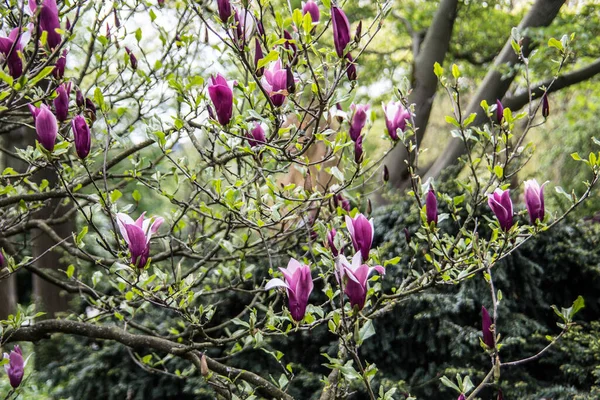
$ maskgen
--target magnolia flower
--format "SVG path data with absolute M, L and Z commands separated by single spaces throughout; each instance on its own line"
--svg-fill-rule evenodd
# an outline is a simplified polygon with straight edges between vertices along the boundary
M 354 249 L 361 254 L 364 260 L 368 260 L 371 247 L 374 235 L 373 219 L 368 220 L 364 215 L 359 213 L 354 219 L 346 215 L 345 217 L 346 225 L 352 239 Z
M 84 117 L 78 115 L 73 118 L 71 125 L 74 137 L 75 146 L 77 154 L 81 159 L 85 159 L 90 152 L 91 144 L 91 136 L 90 129 Z
M 404 132 L 407 122 L 410 118 L 410 114 L 408 110 L 404 107 L 400 101 L 395 102 L 391 101 L 386 105 L 382 102 L 382 107 L 384 111 L 386 123 L 387 130 L 389 135 L 394 141 L 398 139 L 398 130 Z
M 14 350 L 10 352 L 10 355 L 4 352 L 4 358 L 9 360 L 8 364 L 4 365 L 5 370 L 9 378 L 10 384 L 14 389 L 18 388 L 23 378 L 24 374 L 25 361 L 24 361 L 21 349 L 18 345 L 14 345 Z
M 217 0 L 218 13 L 220 18 L 222 22 L 227 22 L 232 13 L 232 9 L 231 7 L 230 0 Z
M 437 225 L 438 219 L 437 200 L 434 189 L 429 189 L 426 198 L 426 212 L 427 222 L 429 226 L 433 222 Z
M 125 47 L 125 49 L 129 57 L 130 63 L 133 70 L 136 70 L 137 68 L 137 59 L 136 57 L 131 50 L 127 47 Z
M 302 264 L 293 258 L 291 258 L 288 264 L 287 268 L 279 268 L 284 277 L 284 281 L 278 278 L 271 279 L 265 286 L 265 290 L 269 290 L 275 287 L 285 287 L 288 295 L 288 305 L 290 313 L 295 321 L 301 321 L 304 317 L 309 297 L 313 289 L 313 281 L 311 275 L 310 266 Z
M 122 236 L 128 244 L 131 255 L 131 263 L 139 268 L 143 268 L 146 264 L 149 256 L 150 248 L 149 243 L 151 238 L 158 230 L 164 219 L 160 217 L 145 219 L 145 212 L 135 221 L 128 215 L 121 213 L 117 213 L 117 222 Z
M 497 99 L 496 104 L 496 122 L 499 124 L 501 124 L 504 117 L 503 114 L 504 107 L 499 99 Z
M 228 124 L 232 118 L 233 108 L 233 87 L 236 81 L 227 81 L 222 75 L 218 74 L 216 77 L 211 75 L 211 82 L 208 87 L 209 95 L 215 108 L 218 121 L 223 126 Z
M 491 318 L 486 308 L 483 305 L 481 310 L 482 318 L 482 327 L 483 341 L 485 345 L 489 348 L 494 348 L 494 335 L 491 330 L 492 322 Z
M 327 234 L 327 242 L 332 254 L 334 257 L 338 256 L 339 252 L 335 245 L 334 240 L 337 233 L 337 232 L 333 227 Z
M 46 105 L 42 104 L 39 109 L 30 104 L 29 107 L 34 120 L 38 142 L 48 151 L 53 152 L 58 132 L 58 126 L 56 117 Z
M 318 5 L 312 0 L 310 0 L 305 3 L 303 3 L 303 5 L 302 9 L 303 15 L 307 14 L 307 13 L 311 15 L 311 19 L 313 23 L 318 23 L 320 19 L 320 11 Z
M 66 58 L 68 53 L 68 49 L 64 49 L 61 55 L 56 62 L 52 73 L 55 78 L 57 79 L 61 79 L 63 78 L 66 65 Z
M 255 122 L 254 127 L 247 135 L 248 141 L 250 147 L 255 147 L 264 144 L 266 141 L 265 130 L 263 124 L 259 123 L 260 122 Z
M 244 49 L 243 48 L 250 38 L 254 29 L 254 18 L 251 12 L 247 10 L 243 11 L 240 17 L 238 10 L 235 10 L 234 17 L 236 24 L 235 29 L 233 32 L 235 38 L 240 48 Z
M 496 216 L 499 222 L 500 226 L 504 231 L 508 231 L 512 227 L 513 223 L 513 210 L 512 201 L 510 198 L 510 194 L 508 189 L 504 191 L 498 188 L 493 193 L 488 195 L 488 204 Z
M 25 33 L 22 27 L 17 27 L 11 31 L 7 37 L 0 36 L 0 51 L 6 58 L 6 64 L 7 64 L 10 76 L 14 78 L 19 78 L 23 72 L 23 63 L 20 55 L 29 38 L 29 33 Z
M 270 64 L 269 68 L 265 69 L 264 75 L 261 80 L 262 85 L 269 95 L 274 106 L 279 107 L 283 104 L 287 95 L 287 73 L 285 69 L 281 68 L 281 61 L 280 59 Z
M 63 122 L 68 119 L 69 104 L 69 100 L 71 89 L 71 82 L 61 84 L 56 90 L 58 95 L 53 101 L 57 119 L 58 121 Z
M 543 190 L 546 183 L 540 186 L 536 180 L 532 179 L 524 182 L 525 186 L 524 197 L 527 210 L 529 214 L 531 223 L 535 224 L 536 220 L 543 221 L 545 215 L 544 202 L 544 197 Z
M 351 139 L 356 142 L 358 139 L 366 123 L 367 117 L 367 112 L 371 106 L 367 104 L 365 105 L 357 105 L 353 103 L 350 108 L 353 112 L 350 125 L 349 134 Z
M 352 259 L 351 265 L 344 256 L 340 255 L 337 259 L 339 279 L 344 282 L 344 292 L 348 297 L 352 307 L 358 307 L 358 310 L 362 310 L 365 304 L 368 287 L 368 278 L 373 270 L 377 271 L 381 275 L 385 275 L 385 269 L 381 266 L 370 267 L 367 265 L 362 263 L 362 257 L 360 252 L 357 252 Z M 348 280 L 343 280 L 344 276 L 348 276 Z
M 61 40 L 61 35 L 55 30 L 60 29 L 60 24 L 56 0 L 42 0 L 41 5 L 42 8 L 39 14 L 39 30 L 47 32 L 47 42 L 50 48 L 54 48 L 60 44 Z M 37 7 L 36 0 L 29 0 L 29 7 L 32 14 L 35 14 Z
M 350 29 L 350 24 L 345 14 L 342 9 L 334 5 L 333 5 L 331 9 L 331 13 L 333 32 L 334 43 L 337 54 L 341 58 L 343 58 L 345 54 L 344 51 L 346 47 L 350 42 L 351 38 Z

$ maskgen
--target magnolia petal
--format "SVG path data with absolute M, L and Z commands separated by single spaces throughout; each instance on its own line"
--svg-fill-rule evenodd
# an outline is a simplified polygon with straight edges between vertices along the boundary
M 289 287 L 284 281 L 279 278 L 272 278 L 265 286 L 265 290 L 270 290 L 276 287 L 284 287 L 289 289 Z

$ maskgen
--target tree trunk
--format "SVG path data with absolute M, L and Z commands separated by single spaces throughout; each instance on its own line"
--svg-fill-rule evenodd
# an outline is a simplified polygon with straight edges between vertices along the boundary
M 434 98 L 437 91 L 437 79 L 433 71 L 433 65 L 437 62 L 442 64 L 450 45 L 451 36 L 457 12 L 458 0 L 442 0 L 436 12 L 431 25 L 427 31 L 423 42 L 419 49 L 418 54 L 414 54 L 415 60 L 413 68 L 413 89 L 409 97 L 409 103 L 414 103 L 416 112 L 415 121 L 417 144 L 421 143 L 429 118 Z M 407 183 L 408 173 L 405 161 L 408 157 L 406 149 L 402 146 L 397 146 L 386 158 L 384 162 L 389 165 L 390 181 L 395 187 L 402 188 Z
M 472 98 L 467 108 L 466 115 L 473 113 L 478 114 L 472 125 L 482 125 L 488 120 L 480 106 L 481 101 L 485 100 L 490 104 L 495 103 L 497 99 L 501 99 L 504 95 L 516 76 L 512 75 L 503 78 L 501 67 L 505 65 L 512 66 L 520 62 L 511 45 L 511 38 L 508 39 L 500 53 L 496 58 L 476 93 Z M 565 0 L 537 0 L 519 24 L 519 28 L 522 32 L 525 28 L 547 26 L 554 20 Z M 444 168 L 455 164 L 460 156 L 464 155 L 466 151 L 463 141 L 457 138 L 452 138 L 444 150 L 425 174 L 425 179 L 438 176 Z M 531 50 L 529 38 L 525 37 L 522 44 L 523 51 L 526 57 Z

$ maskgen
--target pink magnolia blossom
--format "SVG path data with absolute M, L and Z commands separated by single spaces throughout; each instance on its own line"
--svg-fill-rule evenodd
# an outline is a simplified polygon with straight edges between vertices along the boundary
M 287 268 L 279 268 L 284 277 L 284 280 L 277 278 L 272 279 L 265 285 L 265 290 L 269 290 L 275 287 L 285 287 L 288 295 L 288 307 L 294 321 L 301 321 L 304 317 L 309 297 L 314 287 L 309 265 L 303 265 L 292 257 L 288 264 Z
M 362 263 L 362 257 L 359 251 L 353 256 L 351 264 L 343 255 L 338 256 L 337 267 L 338 279 L 344 281 L 344 293 L 348 296 L 351 306 L 362 310 L 364 307 L 368 290 L 368 278 L 373 271 L 377 271 L 381 275 L 385 275 L 385 269 L 379 265 L 372 267 Z M 344 280 L 345 276 L 349 279 Z
M 122 236 L 128 244 L 131 255 L 131 263 L 139 268 L 143 268 L 146 264 L 149 257 L 150 248 L 149 243 L 151 238 L 158 230 L 164 219 L 159 217 L 145 219 L 145 211 L 135 222 L 131 217 L 126 214 L 121 213 L 117 213 L 117 222 Z

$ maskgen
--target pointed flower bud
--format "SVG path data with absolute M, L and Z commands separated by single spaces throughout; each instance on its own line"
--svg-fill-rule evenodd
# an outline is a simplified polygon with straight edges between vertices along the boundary
M 230 2 L 230 0 L 217 0 L 217 4 L 219 17 L 223 23 L 227 22 L 230 17 L 232 14 L 232 10 Z
M 136 70 L 137 68 L 137 59 L 136 57 L 131 50 L 127 47 L 125 47 L 125 49 L 129 57 L 130 63 L 133 70 Z
M 311 15 L 311 19 L 313 23 L 318 23 L 320 19 L 320 11 L 318 5 L 312 0 L 310 0 L 303 4 L 302 11 L 304 16 L 307 13 Z
M 57 79 L 61 79 L 63 78 L 66 65 L 66 58 L 68 53 L 68 49 L 64 49 L 61 55 L 58 59 L 55 64 L 55 67 L 53 71 L 53 76 Z
M 314 287 L 309 265 L 303 265 L 292 257 L 288 264 L 287 268 L 279 268 L 284 277 L 284 280 L 277 278 L 272 279 L 265 285 L 265 290 L 269 290 L 275 287 L 282 287 L 286 288 L 288 299 L 288 306 L 291 316 L 295 321 L 300 322 L 304 318 L 309 297 Z
M 71 82 L 61 84 L 56 90 L 58 95 L 53 101 L 56 114 L 56 118 L 61 122 L 66 121 L 68 117 L 69 105 L 69 100 L 71 88 Z
M 460 394 L 460 395 L 457 400 L 466 400 L 466 398 L 464 394 Z
M 363 156 L 363 135 L 359 136 L 355 142 L 355 160 L 356 164 L 360 164 L 362 162 Z
M 407 244 L 410 244 L 411 240 L 411 236 L 410 232 L 406 226 L 403 230 L 404 231 L 405 239 Z
M 389 180 L 389 171 L 387 165 L 384 165 L 383 170 L 383 179 L 384 183 L 387 183 Z
M 256 21 L 257 30 L 259 34 L 259 35 L 264 36 L 265 33 L 263 23 L 259 20 Z
M 364 215 L 359 213 L 354 219 L 349 216 L 345 217 L 346 226 L 351 236 L 354 249 L 361 254 L 364 260 L 368 260 L 371 247 L 373 242 L 374 232 L 373 219 L 368 220 Z
M 359 44 L 360 42 L 362 31 L 362 19 L 358 24 L 356 28 L 355 33 L 354 40 L 356 44 Z
M 498 390 L 497 400 L 504 400 L 503 395 L 502 389 L 500 387 Z
M 90 98 L 86 98 L 85 100 L 85 104 L 86 110 L 88 110 L 92 115 L 95 120 L 97 110 L 95 105 Z
M 496 216 L 499 222 L 500 226 L 504 231 L 509 231 L 513 224 L 513 208 L 512 201 L 510 198 L 510 194 L 508 189 L 503 191 L 499 187 L 493 193 L 488 195 L 488 204 Z
M 256 70 L 256 76 L 258 77 L 262 77 L 264 73 L 264 67 L 258 68 L 258 63 L 263 57 L 264 59 L 264 54 L 259 40 L 257 36 L 255 39 L 255 58 L 254 58 Z
M 266 69 L 261 81 L 263 88 L 267 91 L 274 106 L 279 107 L 283 104 L 287 95 L 287 73 L 285 69 L 281 68 L 281 60 L 279 59 L 270 64 L 269 68 Z
M 355 307 L 359 310 L 363 309 L 366 302 L 366 298 L 368 291 L 368 280 L 369 276 L 373 271 L 377 271 L 381 275 L 385 275 L 385 269 L 379 265 L 372 267 L 362 263 L 362 258 L 360 252 L 357 252 L 352 259 L 351 264 L 342 254 L 338 259 L 336 263 L 337 273 L 338 277 L 344 281 L 344 293 L 348 296 L 351 306 Z
M 400 101 L 391 101 L 386 105 L 382 102 L 382 107 L 384 111 L 386 123 L 387 130 L 389 135 L 391 139 L 395 141 L 399 139 L 398 130 L 404 132 L 406 128 L 406 125 L 410 118 L 410 112 L 404 107 Z
M 350 29 L 350 24 L 345 14 L 342 9 L 335 5 L 333 5 L 331 10 L 331 14 L 332 22 L 334 43 L 335 47 L 338 57 L 343 58 L 345 54 L 345 50 L 346 46 L 350 43 L 351 38 Z
M 10 354 L 4 353 L 4 359 L 8 359 L 10 361 L 4 365 L 5 370 L 9 378 L 10 384 L 14 389 L 18 388 L 22 381 L 24 375 L 24 371 L 25 363 L 20 347 L 16 344 Z
M 110 26 L 108 22 L 106 24 L 106 33 L 105 35 L 108 40 L 109 42 L 111 38 Z
M 284 47 L 288 50 L 291 50 L 291 54 L 288 58 L 295 64 L 298 49 L 292 36 L 287 30 L 284 30 L 284 37 L 286 40 Z
M 546 119 L 549 115 L 550 110 L 549 105 L 548 96 L 545 92 L 542 98 L 542 116 Z
M 60 24 L 56 0 L 41 0 L 41 9 L 39 13 L 39 27 L 40 31 L 47 31 L 47 42 L 50 48 L 56 48 L 61 42 L 61 35 L 55 30 L 60 29 Z M 36 0 L 29 0 L 29 6 L 31 11 L 34 16 L 37 9 Z
M 89 127 L 83 116 L 77 115 L 72 119 L 71 124 L 72 129 L 74 137 L 75 146 L 77 155 L 82 159 L 86 158 L 90 151 L 91 145 L 91 135 Z
M 288 93 L 292 94 L 295 93 L 296 89 L 295 79 L 292 71 L 290 66 L 286 66 L 286 75 L 287 89 Z
M 494 348 L 494 335 L 491 330 L 492 322 L 491 318 L 486 308 L 483 305 L 481 310 L 482 318 L 482 327 L 483 341 L 485 345 L 489 348 Z
M 120 20 L 117 13 L 117 10 L 114 6 L 112 10 L 113 11 L 114 21 L 115 26 L 117 29 L 120 28 L 121 24 L 120 25 Z
M 499 124 L 501 124 L 504 117 L 503 114 L 504 107 L 499 99 L 497 99 L 496 104 L 496 122 Z
M 37 139 L 40 144 L 48 151 L 53 152 L 58 132 L 58 126 L 56 117 L 46 105 L 43 103 L 39 109 L 32 105 L 29 106 L 33 116 L 36 129 Z
M 434 190 L 430 188 L 427 194 L 426 199 L 426 212 L 427 222 L 429 226 L 433 221 L 437 226 L 438 219 L 437 198 Z
M 149 257 L 150 249 L 150 242 L 152 235 L 157 232 L 164 219 L 160 217 L 156 217 L 145 219 L 145 212 L 135 221 L 128 215 L 121 213 L 117 213 L 117 223 L 121 234 L 128 245 L 131 256 L 131 263 L 138 268 L 144 268 Z
M 334 240 L 337 233 L 337 232 L 333 227 L 327 234 L 327 240 L 328 246 L 333 256 L 336 257 L 338 256 L 339 252 L 335 245 Z
M 78 88 L 76 91 L 76 103 L 79 108 L 83 108 L 85 104 L 85 100 L 82 93 L 80 89 Z
M 234 81 L 227 81 L 222 75 L 218 74 L 219 75 L 210 77 L 211 82 L 208 86 L 209 95 L 213 103 L 219 123 L 224 126 L 228 124 L 232 118 L 233 108 L 233 87 L 235 83 Z
M 353 112 L 349 131 L 349 135 L 352 140 L 356 142 L 360 136 L 361 132 L 364 127 L 366 123 L 367 117 L 367 112 L 371 106 L 367 104 L 365 105 L 357 105 L 353 103 L 350 108 Z
M 262 145 L 266 142 L 265 130 L 262 124 L 256 121 L 254 127 L 247 136 L 250 147 L 254 147 Z
M 346 58 L 348 64 L 346 70 L 346 74 L 349 81 L 356 81 L 357 79 L 357 75 L 356 64 L 351 54 L 347 53 L 345 58 Z
M 544 200 L 544 196 L 543 191 L 546 183 L 540 186 L 536 180 L 532 179 L 524 182 L 525 186 L 524 197 L 526 207 L 530 217 L 531 224 L 535 224 L 536 220 L 543 221 L 545 215 Z

